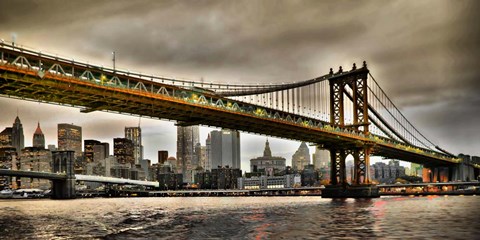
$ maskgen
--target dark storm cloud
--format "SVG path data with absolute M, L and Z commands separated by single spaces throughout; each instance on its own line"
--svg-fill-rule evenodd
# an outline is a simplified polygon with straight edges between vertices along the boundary
M 110 52 L 116 50 L 118 67 L 150 73 L 197 80 L 203 77 L 208 81 L 221 82 L 287 82 L 304 80 L 327 73 L 330 67 L 337 69 L 339 65 L 343 65 L 348 70 L 353 62 L 367 61 L 371 72 L 390 97 L 404 110 L 421 105 L 435 107 L 439 102 L 456 109 L 461 105 L 463 114 L 469 114 L 468 118 L 480 121 L 480 112 L 477 95 L 480 88 L 480 31 L 478 27 L 480 2 L 476 1 L 45 1 L 7 1 L 0 1 L 0 38 L 10 39 L 11 33 L 17 33 L 19 42 L 105 64 L 110 64 Z M 459 112 L 439 108 L 440 114 L 417 112 L 410 119 L 421 123 L 442 120 L 435 132 L 459 121 L 451 115 Z M 464 137 L 469 132 L 460 132 Z
M 62 1 L 13 1 L 4 3 L 2 8 L 0 26 L 4 31 L 33 32 L 38 31 L 37 39 L 70 45 L 89 57 L 101 57 L 113 50 L 117 52 L 119 65 L 133 69 L 145 69 L 154 73 L 197 79 L 204 77 L 212 81 L 285 82 L 303 80 L 326 73 L 328 68 L 357 61 L 367 60 L 374 74 L 393 97 L 398 98 L 401 105 L 427 104 L 441 99 L 458 97 L 458 92 L 472 94 L 472 90 L 480 87 L 478 72 L 479 62 L 477 15 L 473 10 L 479 2 L 429 1 L 420 3 L 401 1 L 344 1 L 339 3 L 330 1 L 250 1 L 234 2 L 212 1 L 142 1 L 133 3 L 129 1 L 76 1 L 66 4 Z

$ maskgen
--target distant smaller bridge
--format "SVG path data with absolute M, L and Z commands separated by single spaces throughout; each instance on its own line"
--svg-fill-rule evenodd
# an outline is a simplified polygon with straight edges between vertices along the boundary
M 138 185 L 143 186 L 154 187 L 158 188 L 159 187 L 159 183 L 158 182 L 148 181 L 135 180 L 119 178 L 98 176 L 86 175 L 77 174 L 75 175 L 76 181 L 78 181 L 95 182 L 109 184 L 115 184 L 134 185 Z

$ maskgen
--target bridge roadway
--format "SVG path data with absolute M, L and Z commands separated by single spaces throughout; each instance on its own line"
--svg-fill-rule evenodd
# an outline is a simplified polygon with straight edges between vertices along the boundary
M 146 181 L 133 180 L 120 178 L 108 177 L 96 176 L 76 174 L 75 176 L 75 180 L 78 181 L 94 182 L 114 184 L 134 185 L 138 185 L 150 187 L 157 187 L 158 189 L 159 184 L 158 182 Z M 66 180 L 67 178 L 66 174 L 60 173 L 54 173 L 30 171 L 1 169 L 0 170 L 0 176 L 10 176 L 32 178 L 36 178 L 54 180 Z
M 319 120 L 226 98 L 215 94 L 214 92 L 186 86 L 182 87 L 166 84 L 167 80 L 155 81 L 149 76 L 118 71 L 62 58 L 3 44 L 0 48 L 0 95 L 8 97 L 79 107 L 83 108 L 81 112 L 104 111 L 178 121 L 178 125 L 195 125 L 200 124 L 237 130 L 318 144 L 322 146 L 335 146 L 348 149 L 372 146 L 374 155 L 413 162 L 429 166 L 448 166 L 460 163 L 460 159 L 440 153 L 394 141 L 370 134 L 366 136 L 346 128 L 340 128 Z M 365 71 L 366 69 L 361 68 L 349 72 Z M 340 74 L 349 74 L 348 71 Z

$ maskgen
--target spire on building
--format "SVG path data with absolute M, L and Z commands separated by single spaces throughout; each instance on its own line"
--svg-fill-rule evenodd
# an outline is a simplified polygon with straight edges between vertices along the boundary
M 272 157 L 272 155 L 269 145 L 268 138 L 267 138 L 264 151 L 264 157 Z
M 40 125 L 38 121 L 37 127 L 33 135 L 33 139 L 32 144 L 33 142 L 33 147 L 36 147 L 44 149 L 45 147 L 45 138 L 43 133 L 40 127 Z
M 41 135 L 39 134 L 43 135 L 43 133 L 40 127 L 39 121 L 36 129 L 34 133 L 34 134 L 38 134 Z
M 23 127 L 18 115 L 17 113 L 17 116 L 12 127 L 12 146 L 16 148 L 18 154 L 20 154 L 21 149 L 25 148 L 24 147 L 24 140 Z

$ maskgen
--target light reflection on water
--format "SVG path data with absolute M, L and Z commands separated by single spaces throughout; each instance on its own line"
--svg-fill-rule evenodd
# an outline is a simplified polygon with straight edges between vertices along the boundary
M 77 238 L 122 239 L 136 239 L 140 238 L 163 239 L 298 239 L 341 238 L 400 238 L 429 239 L 434 238 L 477 239 L 479 235 L 480 198 L 476 196 L 454 197 L 431 196 L 427 197 L 392 197 L 376 199 L 344 199 L 334 200 L 317 197 L 205 197 L 183 198 L 138 198 L 82 199 L 58 201 L 52 200 L 0 200 L 0 239 L 54 239 Z

